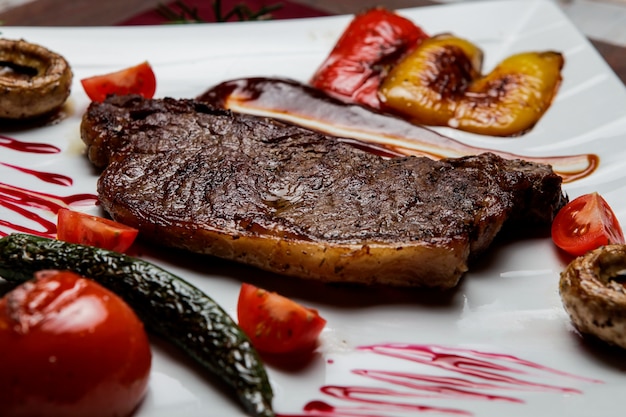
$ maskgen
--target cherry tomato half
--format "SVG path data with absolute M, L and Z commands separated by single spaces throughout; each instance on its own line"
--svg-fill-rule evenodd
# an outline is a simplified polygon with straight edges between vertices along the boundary
M 98 247 L 119 252 L 124 252 L 130 248 L 138 234 L 138 230 L 112 220 L 63 208 L 58 211 L 57 232 L 57 239 L 71 243 L 75 243 Z
M 131 308 L 116 295 L 93 281 L 65 271 L 41 271 L 34 279 L 19 286 L 0 299 L 0 367 L 2 374 L 0 381 L 0 415 L 4 417 L 21 416 L 49 417 L 53 416 L 74 417 L 83 416 L 98 417 L 129 416 L 137 406 L 146 392 L 151 365 L 151 351 L 144 327 Z
M 251 340 L 254 347 L 260 352 L 273 353 L 291 353 L 304 351 L 314 348 L 319 335 L 325 326 L 326 322 L 315 309 L 307 308 L 281 295 L 258 288 L 250 284 L 245 283 L 241 285 L 237 308 L 239 325 Z
M 560 248 L 572 255 L 578 256 L 603 245 L 620 243 L 624 243 L 624 234 L 616 217 L 609 204 L 596 192 L 583 195 L 571 201 L 558 212 L 553 221 L 551 230 L 553 242 Z
M 109 95 L 138 94 L 146 98 L 152 98 L 156 90 L 156 78 L 152 68 L 147 61 L 140 64 L 115 72 L 82 79 L 81 83 L 87 95 L 92 101 L 101 102 Z

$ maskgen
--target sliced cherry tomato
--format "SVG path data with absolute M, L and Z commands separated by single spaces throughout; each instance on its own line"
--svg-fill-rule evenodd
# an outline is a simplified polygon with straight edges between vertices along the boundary
M 427 37 L 423 30 L 407 19 L 391 11 L 379 7 L 368 10 L 355 16 L 343 33 L 331 52 L 309 81 L 312 86 L 345 100 L 363 104 L 379 109 L 377 91 L 382 79 L 390 67 Z
M 624 243 L 624 235 L 619 222 L 610 206 L 599 194 L 595 192 L 583 195 L 571 201 L 558 212 L 553 222 L 551 230 L 554 243 L 560 248 L 572 255 L 578 256 L 604 245 L 611 244 Z
M 140 64 L 115 72 L 82 79 L 81 83 L 87 95 L 92 101 L 101 102 L 109 95 L 138 94 L 146 98 L 152 98 L 156 90 L 156 78 L 152 68 L 147 61 Z
M 0 367 L 2 374 L 0 381 L 0 415 L 4 417 L 21 416 L 108 417 L 129 415 L 137 406 L 146 392 L 152 361 L 149 341 L 143 326 L 133 311 L 121 298 L 93 281 L 65 271 L 41 271 L 34 279 L 19 286 L 0 299 Z
M 63 241 L 93 246 L 119 252 L 124 252 L 130 248 L 138 234 L 138 230 L 112 220 L 63 208 L 58 211 L 57 232 L 57 238 Z
M 291 353 L 305 351 L 314 348 L 319 335 L 325 326 L 326 322 L 315 309 L 307 308 L 284 296 L 258 288 L 250 284 L 244 283 L 241 287 L 237 308 L 239 324 L 243 331 L 247 334 L 255 348 L 260 352 L 273 353 Z

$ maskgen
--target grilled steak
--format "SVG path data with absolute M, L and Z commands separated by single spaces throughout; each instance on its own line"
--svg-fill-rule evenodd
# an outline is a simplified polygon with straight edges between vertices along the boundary
M 138 228 L 143 236 L 162 244 L 234 260 L 285 275 L 335 282 L 376 283 L 403 286 L 453 287 L 467 269 L 468 259 L 488 247 L 505 223 L 515 226 L 548 225 L 566 199 L 561 192 L 561 179 L 548 166 L 516 160 L 506 160 L 492 154 L 437 161 L 418 157 L 385 159 L 324 135 L 271 119 L 230 113 L 193 100 L 150 100 L 131 96 L 110 98 L 103 103 L 92 103 L 82 120 L 81 133 L 93 165 L 104 168 L 97 187 L 102 206 L 114 219 Z

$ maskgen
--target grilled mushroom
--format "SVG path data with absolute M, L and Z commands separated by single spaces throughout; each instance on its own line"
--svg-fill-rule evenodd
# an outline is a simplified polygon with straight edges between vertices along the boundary
M 73 74 L 69 65 L 63 57 L 39 45 L 21 40 L 0 39 L 0 92 L 0 118 L 9 119 L 26 119 L 44 115 L 58 109 L 63 105 L 70 93 Z
M 626 348 L 626 288 L 623 281 L 626 276 L 626 245 L 608 245 L 592 251 L 573 260 L 561 274 L 560 281 L 560 293 L 563 304 L 575 327 L 583 334 L 589 334 L 611 344 Z

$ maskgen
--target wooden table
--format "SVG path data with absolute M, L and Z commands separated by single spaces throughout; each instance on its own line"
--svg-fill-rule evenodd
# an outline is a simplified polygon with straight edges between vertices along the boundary
M 109 0 L 105 1 L 93 0 L 35 0 L 26 4 L 18 6 L 0 13 L 0 20 L 6 26 L 91 26 L 118 25 L 134 17 L 155 9 L 160 4 L 164 4 L 163 0 Z M 622 81 L 626 84 L 626 48 L 598 40 L 589 39 Z M 309 7 L 311 13 L 315 14 L 316 9 L 306 5 L 318 4 L 312 1 L 295 1 L 281 3 Z M 319 15 L 332 14 L 334 10 L 332 4 L 337 2 L 326 2 L 327 6 L 317 10 Z M 435 1 L 425 0 L 412 0 L 410 6 L 425 6 L 439 4 Z M 351 2 L 356 12 L 364 7 L 361 1 Z M 260 4 L 275 4 L 281 2 L 272 0 L 255 0 Z M 193 4 L 192 1 L 201 1 L 208 5 L 210 0 L 186 0 L 185 4 Z M 346 12 L 346 3 L 340 3 L 341 11 Z M 243 0 L 235 0 L 234 4 L 239 3 Z M 229 1 L 222 1 L 226 6 Z M 302 8 L 298 11 L 307 11 Z

